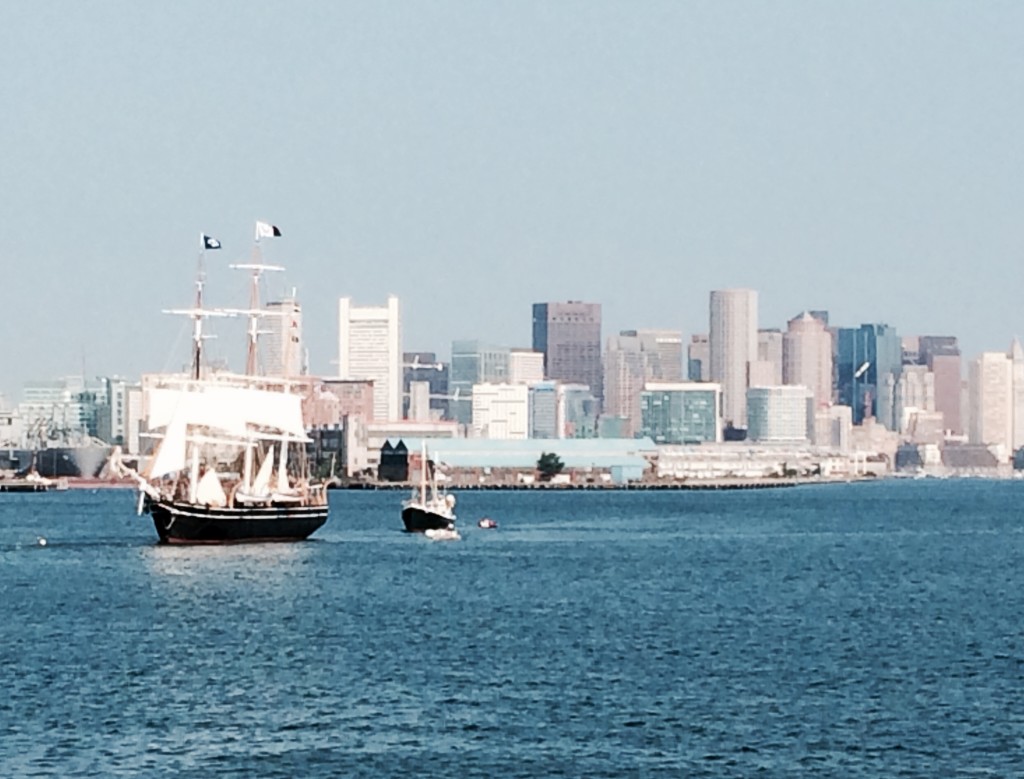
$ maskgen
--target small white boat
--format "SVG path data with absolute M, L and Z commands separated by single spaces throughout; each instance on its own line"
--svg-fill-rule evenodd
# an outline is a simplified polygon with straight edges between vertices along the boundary
M 461 540 L 461 537 L 457 530 L 444 528 L 436 529 L 431 528 L 424 531 L 425 537 L 433 541 L 454 541 Z
M 498 527 L 498 523 L 494 520 L 488 517 L 484 517 L 479 520 L 477 524 L 479 528 L 486 529 L 494 529 Z

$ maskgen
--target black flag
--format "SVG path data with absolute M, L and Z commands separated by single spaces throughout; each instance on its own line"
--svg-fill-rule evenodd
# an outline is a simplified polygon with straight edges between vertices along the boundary
M 221 242 L 215 238 L 212 237 L 205 234 L 201 234 L 202 241 L 204 250 L 216 250 L 221 249 Z

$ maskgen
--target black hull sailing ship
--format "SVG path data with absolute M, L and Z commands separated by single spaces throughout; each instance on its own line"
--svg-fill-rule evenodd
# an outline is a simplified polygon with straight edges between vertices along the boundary
M 428 458 L 424 443 L 421 454 L 420 479 L 419 486 L 408 500 L 404 501 L 401 515 L 406 532 L 425 533 L 429 531 L 455 531 L 456 517 L 454 511 L 455 499 L 454 495 L 447 494 L 438 488 L 436 469 Z
M 196 506 L 186 502 L 151 500 L 146 507 L 151 515 L 161 542 L 172 544 L 216 544 L 246 542 L 300 541 L 306 538 L 322 526 L 328 518 L 328 505 L 298 506 L 268 506 L 230 508 L 226 507 Z
M 112 462 L 119 472 L 136 480 L 140 493 L 139 510 L 150 514 L 161 542 L 172 544 L 215 544 L 266 541 L 297 541 L 306 539 L 327 521 L 329 511 L 325 484 L 310 479 L 305 454 L 306 432 L 302 417 L 301 396 L 290 391 L 291 381 L 256 375 L 256 342 L 260 318 L 274 314 L 259 307 L 258 283 L 262 271 L 283 269 L 258 262 L 234 267 L 253 271 L 250 308 L 241 311 L 202 308 L 203 277 L 201 252 L 195 308 L 176 312 L 193 318 L 193 366 L 189 376 L 162 376 L 145 396 L 149 428 L 158 432 L 159 441 L 146 467 L 140 471 L 126 467 L 115 454 Z M 202 375 L 202 321 L 209 316 L 249 316 L 249 350 L 246 373 Z M 258 222 L 257 238 L 280 234 L 276 228 Z M 201 235 L 203 248 L 219 248 L 219 243 Z
M 423 506 L 415 505 L 405 505 L 402 511 L 402 518 L 406 531 L 422 533 L 428 530 L 449 530 L 454 529 L 454 519 L 450 516 Z

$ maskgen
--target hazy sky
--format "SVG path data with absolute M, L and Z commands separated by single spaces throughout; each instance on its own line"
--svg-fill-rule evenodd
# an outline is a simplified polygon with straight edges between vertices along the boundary
M 390 292 L 401 297 L 405 349 L 448 352 L 452 338 L 475 337 L 510 346 L 529 346 L 531 303 L 575 298 L 603 303 L 605 336 L 630 327 L 675 327 L 688 334 L 707 331 L 709 289 L 746 286 L 760 290 L 760 326 L 779 327 L 804 308 L 828 308 L 836 325 L 886 321 L 903 334 L 958 334 L 967 355 L 1006 347 L 1024 329 L 1021 302 L 1024 291 L 1024 4 L 1013 2 L 506 2 L 55 2 L 15 0 L 0 7 L 0 281 L 6 310 L 0 348 L 0 389 L 15 401 L 25 380 L 73 374 L 130 376 L 179 367 L 187 358 L 187 327 L 159 310 L 189 304 L 200 230 L 220 238 L 225 250 L 211 255 L 210 303 L 244 304 L 244 279 L 226 265 L 250 257 L 255 219 L 276 223 L 285 234 L 267 247 L 266 257 L 289 268 L 270 290 L 298 289 L 313 372 L 335 372 L 338 296 L 379 305 Z M 242 368 L 241 330 L 224 334 L 214 346 Z

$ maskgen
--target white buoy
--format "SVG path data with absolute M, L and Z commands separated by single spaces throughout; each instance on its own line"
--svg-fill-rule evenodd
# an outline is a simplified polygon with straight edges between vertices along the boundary
M 41 546 L 46 546 L 47 544 L 47 539 L 44 537 L 39 537 L 37 540 L 38 545 Z

